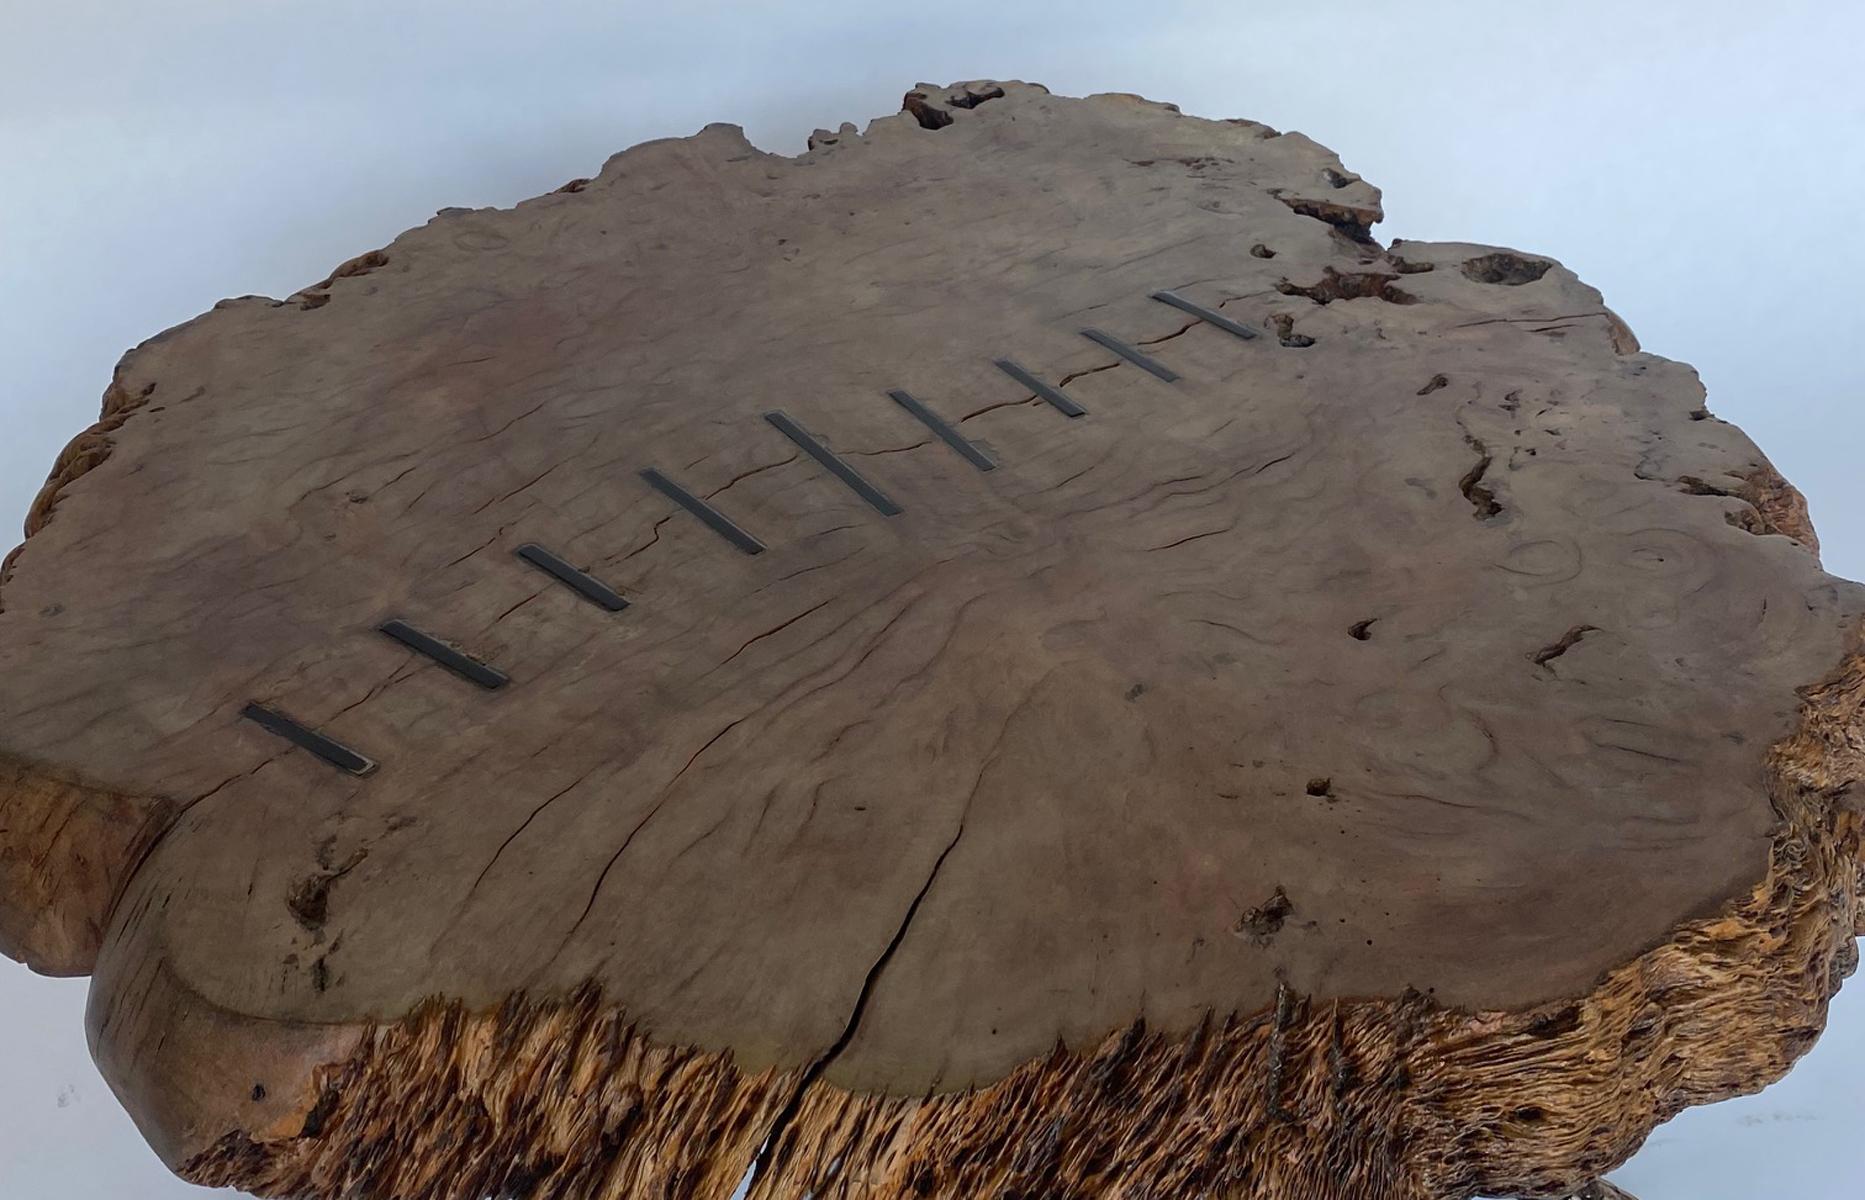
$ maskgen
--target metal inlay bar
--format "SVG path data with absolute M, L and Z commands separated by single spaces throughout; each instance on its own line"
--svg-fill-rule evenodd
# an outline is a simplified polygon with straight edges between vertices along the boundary
M 349 773 L 359 777 L 375 771 L 377 763 L 328 737 L 314 731 L 288 716 L 266 706 L 253 702 L 245 705 L 241 715 L 259 726 Z
M 915 397 L 901 389 L 892 389 L 886 394 L 917 419 L 952 449 L 981 471 L 992 471 L 996 464 L 991 458 Z
M 1169 384 L 1182 378 L 1168 367 L 1132 346 L 1099 329 L 1086 328 L 1079 331 L 1082 335 Z
M 502 687 L 509 680 L 503 673 L 398 619 L 392 619 L 378 626 L 379 632 L 428 657 L 440 665 L 483 688 L 490 690 Z
M 1255 339 L 1258 335 L 1257 331 L 1230 318 L 1215 310 L 1195 303 L 1169 290 L 1152 292 L 1151 298 L 1176 308 L 1220 329 L 1246 340 Z
M 1006 359 L 995 359 L 995 365 L 1006 374 L 1032 391 L 1065 415 L 1072 418 L 1086 415 L 1086 410 L 1065 395 L 1058 389 L 1044 382 L 1014 360 Z
M 786 414 L 779 410 L 764 413 L 765 419 L 869 504 L 884 515 L 891 516 L 898 515 L 903 511 L 900 506 L 861 475 Z
M 708 503 L 672 480 L 655 468 L 642 470 L 641 477 L 656 489 L 695 516 L 715 532 L 748 555 L 756 555 L 766 550 L 764 544 Z
M 610 612 L 618 612 L 628 607 L 628 601 L 615 590 L 546 549 L 534 543 L 526 543 L 514 551 L 518 557 L 566 585 L 584 598 Z

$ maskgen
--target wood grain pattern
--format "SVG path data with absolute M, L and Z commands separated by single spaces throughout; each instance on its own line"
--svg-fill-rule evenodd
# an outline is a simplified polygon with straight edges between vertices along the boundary
M 723 1196 L 772 1127 L 831 1139 L 825 1105 L 1002 1088 L 1060 1046 L 1082 1055 L 1138 1021 L 1174 1046 L 1217 1012 L 1309 1020 L 1337 1000 L 1516 1014 L 1566 1002 L 1772 879 L 1783 819 L 1768 751 L 1807 721 L 1797 690 L 1842 663 L 1865 591 L 1821 572 L 1803 503 L 1738 429 L 1709 416 L 1692 370 L 1644 352 L 1592 289 L 1551 261 L 1466 243 L 1373 243 L 1379 194 L 1309 139 L 1115 95 L 1074 100 L 1011 84 L 919 89 L 918 105 L 789 158 L 760 153 L 727 125 L 618 154 L 595 179 L 504 211 L 450 211 L 285 302 L 241 298 L 137 348 L 121 365 L 104 416 L 53 472 L 0 600 L 0 947 L 48 970 L 96 970 L 91 1035 L 107 1073 L 164 1157 L 201 1177 L 320 1197 L 356 1184 L 267 1139 L 297 1129 L 380 1029 L 501 1009 L 601 997 L 577 1028 L 624 1014 L 646 1064 L 688 1046 L 740 1122 L 714 1140 L 658 1109 L 658 1137 L 704 1142 L 684 1184 L 649 1162 L 626 1185 Z M 45 828 L 54 775 L 126 808 L 97 817 L 121 844 L 87 869 Z M 275 707 L 380 765 L 357 779 L 239 718 L 252 701 Z M 489 692 L 374 631 L 398 617 L 510 678 Z M 513 556 L 534 542 L 629 599 L 612 614 Z M 1391 1146 L 1363 1195 L 1420 1196 L 1418 1167 Z M 753 556 L 646 481 L 655 470 L 762 548 Z M 452 1195 L 462 1180 L 388 1175 L 368 1195 Z M 914 396 L 995 467 L 987 473 L 889 393 Z M 1248 340 L 1152 297 L 1164 290 L 1263 335 Z M 1016 360 L 1082 412 L 1074 418 L 997 367 Z M 1100 329 L 1178 377 L 1169 383 L 1081 332 Z M 765 1194 L 821 1187 L 772 1163 Z M 777 410 L 817 439 L 819 455 L 764 417 Z M 837 462 L 900 510 L 894 516 L 833 471 Z M 1624 1128 L 1639 1136 L 1669 1103 L 1652 1099 Z

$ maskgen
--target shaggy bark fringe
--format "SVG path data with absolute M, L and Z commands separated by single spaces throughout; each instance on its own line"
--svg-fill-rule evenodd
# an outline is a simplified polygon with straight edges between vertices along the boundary
M 1865 658 L 1855 650 L 1838 671 L 1806 690 L 1799 729 L 1770 750 L 1771 799 L 1779 818 L 1765 880 L 1718 916 L 1681 926 L 1668 942 L 1611 972 L 1585 997 L 1524 1012 L 1455 1013 L 1413 993 L 1394 1000 L 1315 1002 L 1284 989 L 1270 1011 L 1210 1017 L 1188 1035 L 1162 1035 L 1137 1023 L 1078 1053 L 1060 1047 L 987 1088 L 920 1098 L 864 1096 L 815 1081 L 774 1136 L 803 1072 L 740 1073 L 728 1055 L 656 1044 L 589 986 L 559 1001 L 515 997 L 494 1013 L 474 1014 L 440 1001 L 371 1032 L 351 1060 L 323 1068 L 318 1099 L 297 1137 L 264 1141 L 233 1133 L 182 1168 L 193 1181 L 284 1197 L 474 1200 L 488 1198 L 728 1197 L 771 1135 L 768 1169 L 752 1184 L 752 1200 L 798 1197 L 1250 1197 L 1265 1200 L 1443 1200 L 1477 1193 L 1562 1196 L 1630 1157 L 1652 1128 L 1685 1107 L 1755 1090 L 1782 1075 L 1822 1030 L 1828 1001 L 1857 961 L 1861 887 L 1860 816 L 1844 795 L 1865 772 Z
M 0 951 L 47 975 L 87 975 L 93 968 L 114 897 L 128 879 L 131 868 L 162 833 L 173 814 L 173 805 L 160 798 L 135 797 L 89 786 L 71 777 L 9 758 L 0 758 Z M 0 560 L 0 612 L 5 611 L 4 588 L 31 538 L 44 528 L 67 487 L 106 460 L 114 449 L 114 433 L 152 398 L 155 384 L 131 390 L 121 362 L 103 396 L 100 419 L 66 444 L 26 513 L 24 540 Z
M 154 384 L 132 393 L 123 382 L 124 364 L 120 362 L 111 384 L 105 389 L 99 420 L 77 435 L 63 448 L 46 480 L 30 504 L 24 527 L 24 536 L 28 540 L 47 524 L 65 488 L 108 458 L 114 446 L 113 433 L 147 403 L 154 390 Z M 4 587 L 26 545 L 23 540 L 0 561 L 0 587 Z

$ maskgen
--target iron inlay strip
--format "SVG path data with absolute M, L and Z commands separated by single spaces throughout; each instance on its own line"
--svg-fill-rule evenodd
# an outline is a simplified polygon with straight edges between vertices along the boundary
M 253 702 L 246 705 L 241 715 L 265 729 L 343 770 L 357 776 L 367 775 L 377 767 L 375 762 L 326 736 L 312 730 L 288 716 L 266 706 Z
M 900 506 L 861 475 L 786 414 L 779 410 L 764 413 L 765 419 L 869 504 L 884 515 L 895 516 L 903 511 Z
M 518 557 L 561 582 L 589 601 L 611 612 L 620 612 L 628 606 L 628 601 L 615 590 L 546 549 L 534 543 L 528 543 L 519 547 L 515 552 Z
M 1220 329 L 1246 340 L 1258 337 L 1257 331 L 1232 319 L 1213 309 L 1197 304 L 1169 290 L 1153 292 L 1151 298 L 1176 308 Z
M 765 545 L 708 503 L 672 480 L 656 469 L 651 468 L 641 471 L 641 477 L 656 489 L 695 516 L 715 532 L 748 555 L 755 555 L 764 551 Z
M 1177 382 L 1181 377 L 1168 367 L 1132 346 L 1099 329 L 1087 328 L 1079 331 L 1084 336 L 1165 382 Z
M 483 688 L 490 690 L 502 687 L 509 680 L 503 673 L 398 619 L 392 619 L 378 626 L 379 631 L 408 647 L 428 657 L 440 665 Z
M 901 389 L 892 389 L 887 393 L 893 400 L 917 419 L 952 449 L 981 471 L 993 470 L 996 464 L 991 458 L 915 397 Z
M 996 359 L 995 366 L 1067 416 L 1073 418 L 1085 415 L 1087 411 L 1056 388 L 1044 382 L 1012 359 Z

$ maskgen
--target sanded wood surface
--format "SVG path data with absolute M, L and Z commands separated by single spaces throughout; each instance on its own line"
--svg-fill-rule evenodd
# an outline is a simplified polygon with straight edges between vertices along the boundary
M 227 1138 L 299 1135 L 329 1065 L 436 996 L 468 1013 L 592 987 L 654 1045 L 728 1054 L 737 1071 L 789 1073 L 717 1153 L 728 1186 L 807 1086 L 899 1098 L 991 1085 L 1057 1047 L 1084 1048 L 1136 1021 L 1176 1038 L 1215 1014 L 1411 994 L 1450 1011 L 1521 1011 L 1571 998 L 1763 881 L 1779 824 L 1767 750 L 1797 728 L 1798 692 L 1841 664 L 1865 591 L 1821 572 L 1803 504 L 1741 431 L 1711 415 L 1690 368 L 1643 352 L 1596 292 L 1547 258 L 1470 244 L 1371 241 L 1379 194 L 1309 139 L 1115 95 L 1074 100 L 1011 84 L 920 90 L 903 113 L 772 156 L 726 125 L 618 154 L 597 177 L 506 211 L 449 210 L 289 301 L 235 300 L 136 349 L 119 368 L 104 425 L 63 462 L 0 595 L 0 941 L 48 970 L 96 971 L 91 1028 L 99 1059 L 159 1150 L 180 1166 Z

